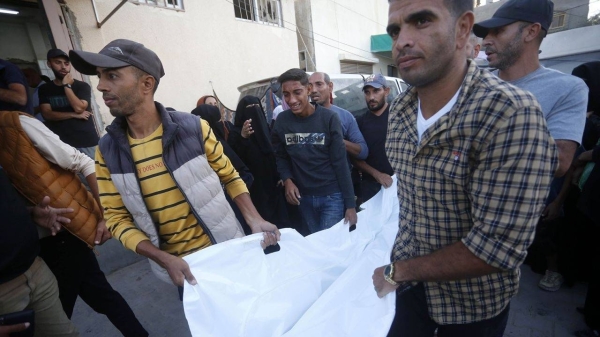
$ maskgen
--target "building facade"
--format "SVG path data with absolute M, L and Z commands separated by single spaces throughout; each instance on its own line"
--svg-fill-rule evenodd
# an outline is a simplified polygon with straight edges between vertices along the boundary
M 156 96 L 157 101 L 181 111 L 191 111 L 200 97 L 215 92 L 224 105 L 235 110 L 239 96 L 237 87 L 243 84 L 280 73 L 299 64 L 295 27 L 295 13 L 293 0 L 80 0 L 10 0 L 12 7 L 24 13 L 24 8 L 37 15 L 37 22 L 32 15 L 18 15 L 8 18 L 0 15 L 0 29 L 9 30 L 20 24 L 21 37 L 2 34 L 0 57 L 9 59 L 23 67 L 38 67 L 49 75 L 45 65 L 45 53 L 49 48 L 74 49 L 97 52 L 111 40 L 123 38 L 139 42 L 156 52 L 163 62 L 165 75 L 161 80 Z M 96 76 L 77 76 L 92 85 L 95 99 L 93 105 L 100 124 L 109 123 L 112 119 L 96 87 L 97 83 Z M 25 51 L 15 56 L 15 46 Z M 99 130 L 103 130 L 103 125 L 98 125 Z
M 364 74 L 381 73 L 385 75 L 398 75 L 394 70 L 390 47 L 379 51 L 372 49 L 371 37 L 385 34 L 388 18 L 388 0 L 347 0 L 343 1 L 321 0 L 296 0 L 295 4 L 300 67 L 309 71 L 323 71 L 331 73 L 359 73 Z

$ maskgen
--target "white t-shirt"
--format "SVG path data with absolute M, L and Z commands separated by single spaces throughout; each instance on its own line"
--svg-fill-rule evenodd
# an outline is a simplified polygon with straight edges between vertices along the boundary
M 283 111 L 283 105 L 280 105 L 276 107 L 273 111 L 272 116 L 272 120 L 276 120 L 277 117 L 279 113 Z
M 426 130 L 430 127 L 443 116 L 449 112 L 457 101 L 458 95 L 460 91 L 461 87 L 460 86 L 458 90 L 448 103 L 432 116 L 428 119 L 424 118 L 422 113 L 420 99 L 418 101 L 418 110 L 417 123 L 418 139 L 420 144 L 422 136 Z

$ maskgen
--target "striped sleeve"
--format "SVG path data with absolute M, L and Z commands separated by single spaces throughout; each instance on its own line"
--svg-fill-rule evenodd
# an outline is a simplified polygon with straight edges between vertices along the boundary
M 110 173 L 105 163 L 99 147 L 96 147 L 95 160 L 96 176 L 98 184 L 100 198 L 102 206 L 104 209 L 104 217 L 106 220 L 106 224 L 113 237 L 119 240 L 126 248 L 136 252 L 137 245 L 142 241 L 150 239 L 145 234 L 134 225 L 132 216 L 123 203 L 121 196 L 112 181 Z
M 219 177 L 221 182 L 225 187 L 228 193 L 232 199 L 243 193 L 249 193 L 246 185 L 237 172 L 231 163 L 228 157 L 224 154 L 222 145 L 216 138 L 207 121 L 201 119 L 202 132 L 204 139 L 205 150 L 209 164 Z

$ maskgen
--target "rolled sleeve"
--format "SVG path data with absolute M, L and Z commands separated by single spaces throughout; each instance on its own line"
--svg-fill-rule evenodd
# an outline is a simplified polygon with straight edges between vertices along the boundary
M 20 115 L 21 126 L 40 154 L 47 160 L 57 165 L 66 170 L 76 173 L 81 173 L 86 177 L 95 172 L 94 161 L 86 155 L 69 145 L 61 141 L 60 138 L 36 118 Z
M 553 174 L 558 164 L 556 145 L 548 133 L 544 119 L 538 107 L 532 106 L 519 109 L 501 125 L 495 135 L 479 155 L 479 161 L 473 172 L 469 187 L 472 203 L 472 216 L 474 225 L 466 237 L 461 240 L 472 253 L 490 265 L 503 270 L 514 270 L 521 265 L 526 255 L 526 251 L 533 239 L 537 223 L 545 204 Z

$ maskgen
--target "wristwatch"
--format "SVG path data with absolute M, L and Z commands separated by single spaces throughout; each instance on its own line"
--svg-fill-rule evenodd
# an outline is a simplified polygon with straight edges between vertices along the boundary
M 392 264 L 387 265 L 383 271 L 385 280 L 389 283 L 395 286 L 399 284 L 397 282 L 393 280 L 394 272 L 394 263 L 390 263 Z
M 63 87 L 70 88 L 71 90 L 71 87 L 72 89 L 71 84 L 67 84 L 63 85 Z

